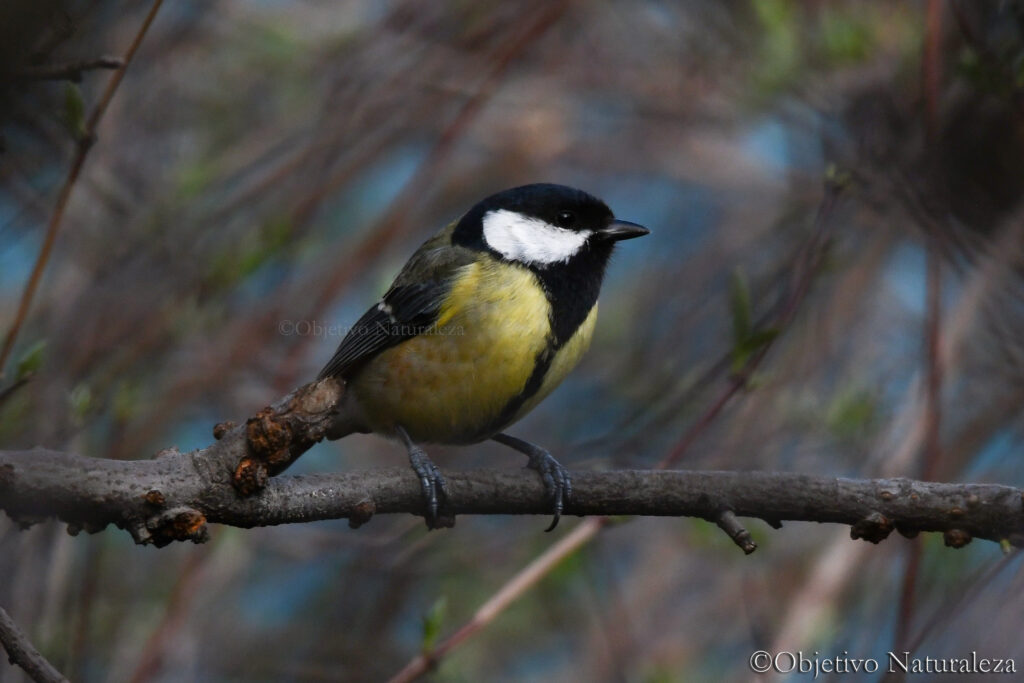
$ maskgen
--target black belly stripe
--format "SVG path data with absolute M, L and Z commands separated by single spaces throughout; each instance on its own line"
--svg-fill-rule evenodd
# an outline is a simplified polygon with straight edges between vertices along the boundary
M 488 425 L 487 436 L 492 435 L 507 425 L 526 402 L 539 391 L 556 354 L 573 337 L 596 305 L 606 262 L 610 253 L 610 245 L 589 245 L 568 263 L 545 268 L 531 268 L 545 294 L 550 306 L 549 322 L 550 332 L 546 347 L 536 356 L 532 373 L 521 391 L 507 402 L 496 418 Z
M 549 337 L 547 346 L 535 356 L 534 367 L 530 376 L 521 391 L 509 400 L 498 415 L 489 426 L 489 429 L 495 432 L 504 427 L 518 412 L 526 401 L 533 397 L 540 389 L 557 353 L 576 333 L 586 316 L 575 325 L 572 330 L 562 330 L 568 333 L 565 338 Z
M 536 356 L 533 370 L 522 390 L 508 401 L 497 416 L 490 423 L 484 431 L 485 438 L 491 436 L 499 431 L 511 421 L 526 401 L 539 391 L 558 349 L 549 341 L 549 345 Z

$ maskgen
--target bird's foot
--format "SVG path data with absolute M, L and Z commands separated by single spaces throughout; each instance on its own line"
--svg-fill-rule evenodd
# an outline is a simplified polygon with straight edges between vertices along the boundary
M 571 479 L 568 470 L 564 467 L 547 451 L 539 447 L 534 446 L 531 452 L 527 453 L 529 460 L 527 467 L 533 469 L 539 473 L 545 488 L 547 499 L 553 504 L 553 520 L 545 531 L 549 532 L 556 528 L 565 504 L 571 501 L 572 493 Z
M 409 458 L 412 468 L 420 479 L 422 492 L 427 505 L 425 520 L 428 528 L 434 529 L 446 526 L 452 526 L 453 520 L 439 520 L 438 511 L 442 504 L 447 501 L 449 494 L 446 481 L 439 468 L 434 464 L 423 450 L 418 447 L 414 446 L 409 449 Z

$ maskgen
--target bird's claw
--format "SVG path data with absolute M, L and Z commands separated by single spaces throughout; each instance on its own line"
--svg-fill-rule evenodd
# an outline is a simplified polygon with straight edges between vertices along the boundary
M 415 448 L 409 452 L 409 457 L 412 468 L 420 479 L 422 492 L 427 504 L 426 524 L 431 530 L 443 526 L 438 523 L 438 512 L 441 505 L 448 500 L 449 494 L 447 483 L 440 470 L 421 449 Z
M 545 488 L 547 499 L 553 503 L 553 520 L 545 531 L 549 532 L 556 528 L 558 524 L 565 505 L 571 501 L 572 495 L 572 487 L 571 480 L 568 470 L 564 467 L 548 452 L 538 448 L 529 455 L 529 462 L 527 466 L 539 473 Z

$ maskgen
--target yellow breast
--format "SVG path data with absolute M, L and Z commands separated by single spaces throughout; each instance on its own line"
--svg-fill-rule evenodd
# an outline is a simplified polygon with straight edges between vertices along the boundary
M 510 267 L 487 258 L 462 267 L 433 330 L 385 351 L 368 363 L 349 383 L 373 431 L 388 434 L 397 426 L 403 427 L 415 442 L 470 443 L 485 439 L 524 415 L 557 386 L 577 362 L 589 344 L 596 317 L 596 305 L 573 338 L 556 353 L 539 390 L 502 424 L 495 424 L 507 406 L 521 394 L 534 369 L 538 355 L 549 345 L 549 304 L 534 275 L 526 268 Z

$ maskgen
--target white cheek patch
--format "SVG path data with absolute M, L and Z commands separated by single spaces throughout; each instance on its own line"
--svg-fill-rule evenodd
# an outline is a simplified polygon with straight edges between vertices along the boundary
M 544 265 L 562 262 L 566 262 L 578 252 L 592 233 L 586 230 L 576 231 L 559 228 L 539 219 L 528 217 L 513 211 L 497 210 L 486 213 L 482 220 L 484 239 L 489 246 L 510 260 L 531 264 Z

